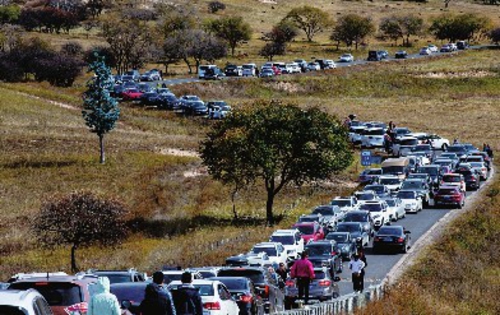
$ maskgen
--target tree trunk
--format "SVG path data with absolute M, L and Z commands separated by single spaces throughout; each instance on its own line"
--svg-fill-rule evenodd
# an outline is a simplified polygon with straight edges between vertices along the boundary
M 272 179 L 267 181 L 266 186 L 267 192 L 266 213 L 266 218 L 268 226 L 272 227 L 274 225 L 273 208 L 274 199 L 275 193 L 274 180 Z
M 77 245 L 75 244 L 73 244 L 71 248 L 71 269 L 73 273 L 74 273 L 78 272 L 78 268 L 76 264 L 75 254 L 76 248 L 77 250 Z
M 184 59 L 183 59 L 186 64 L 187 65 L 189 70 L 189 74 L 192 74 L 192 69 L 188 59 L 186 58 Z
M 357 52 L 358 48 L 358 41 L 356 41 L 355 44 L 355 49 Z
M 102 135 L 99 135 L 100 153 L 100 163 L 103 164 L 105 163 L 105 157 L 104 144 L 104 140 L 103 142 L 104 135 L 100 134 Z
M 231 53 L 232 57 L 234 57 L 235 49 L 236 45 L 234 44 L 229 45 L 231 46 Z
M 235 200 L 237 192 L 237 189 L 236 189 L 232 192 L 231 196 L 232 206 L 233 215 L 235 221 L 236 220 L 238 219 L 238 213 L 237 215 Z

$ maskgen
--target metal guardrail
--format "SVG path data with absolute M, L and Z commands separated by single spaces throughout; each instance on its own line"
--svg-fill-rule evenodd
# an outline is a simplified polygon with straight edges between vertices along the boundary
M 305 306 L 305 307 L 276 313 L 274 314 L 283 315 L 327 315 L 335 314 L 344 315 L 353 314 L 356 309 L 365 307 L 369 302 L 378 300 L 382 298 L 384 294 L 384 283 L 369 286 L 363 293 L 353 293 L 339 297 L 330 301 Z

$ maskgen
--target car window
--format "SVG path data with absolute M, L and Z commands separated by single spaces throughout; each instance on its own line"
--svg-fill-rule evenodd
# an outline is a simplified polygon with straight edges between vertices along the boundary
M 25 313 L 16 306 L 2 305 L 0 305 L 0 314 L 4 315 L 25 315 Z
M 230 294 L 224 286 L 220 285 L 218 285 L 218 292 L 221 299 L 222 300 L 226 300 L 230 299 L 231 295 Z
M 254 283 L 261 283 L 265 282 L 264 273 L 263 275 L 262 271 L 251 269 L 243 269 L 237 268 L 239 269 L 231 269 L 221 270 L 218 275 L 218 276 L 223 277 L 223 276 L 244 277 L 250 278 L 250 280 Z
M 72 283 L 64 282 L 18 282 L 16 283 L 12 283 L 9 287 L 9 289 L 26 290 L 30 288 L 34 288 L 46 299 L 50 306 L 63 306 L 72 305 L 78 303 L 83 302 L 83 295 L 80 286 Z
M 52 312 L 49 306 L 46 301 L 42 298 L 38 297 L 36 297 L 34 303 L 34 304 L 35 313 L 38 315 L 38 314 L 43 315 L 47 315 L 52 314 Z M 3 313 L 0 313 L 1 314 L 3 315 Z
M 293 245 L 295 242 L 294 236 L 290 235 L 272 235 L 271 237 L 271 241 L 274 242 L 278 242 L 283 244 L 284 245 Z

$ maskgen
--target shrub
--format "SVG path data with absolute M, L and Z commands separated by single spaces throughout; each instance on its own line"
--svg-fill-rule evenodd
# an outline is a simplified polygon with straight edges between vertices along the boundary
M 215 13 L 219 11 L 220 10 L 224 10 L 226 9 L 226 5 L 218 1 L 211 1 L 208 5 L 209 12 L 211 13 Z

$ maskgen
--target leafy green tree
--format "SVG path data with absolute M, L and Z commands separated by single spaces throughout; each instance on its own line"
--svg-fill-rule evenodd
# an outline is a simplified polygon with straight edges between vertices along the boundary
M 403 31 L 402 31 L 399 18 L 392 16 L 393 17 L 389 17 L 382 19 L 382 20 L 379 27 L 380 32 L 386 37 L 390 38 L 390 39 L 395 41 L 395 45 L 397 45 L 397 43 L 398 39 L 403 37 Z
M 235 48 L 242 42 L 250 40 L 252 35 L 252 30 L 249 24 L 245 22 L 242 17 L 223 17 L 223 18 L 208 21 L 205 25 L 207 31 L 226 41 L 231 49 L 231 55 L 234 56 Z
M 381 23 L 379 28 L 382 33 L 386 36 L 395 41 L 396 45 L 399 38 L 403 38 L 403 45 L 411 46 L 410 41 L 410 36 L 418 35 L 422 33 L 423 31 L 424 22 L 422 18 L 412 15 L 409 15 L 400 17 L 394 16 L 387 18 L 383 19 Z
M 75 253 L 78 248 L 88 246 L 93 244 L 112 245 L 120 242 L 127 234 L 126 222 L 125 220 L 127 212 L 123 204 L 115 199 L 104 199 L 89 192 L 74 192 L 66 196 L 54 196 L 43 203 L 40 211 L 36 216 L 33 222 L 32 228 L 39 241 L 48 246 L 61 245 L 71 245 L 71 268 L 73 272 L 78 271 L 75 257 Z
M 272 61 L 274 57 L 275 56 L 280 55 L 284 55 L 286 51 L 286 46 L 284 43 L 274 42 L 269 42 L 264 45 L 264 47 L 259 51 L 259 55 L 267 58 L 268 61 Z
M 193 29 L 198 27 L 198 22 L 196 18 L 198 15 L 197 11 L 191 6 L 187 5 L 178 5 L 174 3 L 159 3 L 157 7 L 160 17 L 158 20 L 157 28 L 159 33 L 165 38 L 173 35 L 173 33 L 186 30 Z
M 341 171 L 351 164 L 353 157 L 347 138 L 347 131 L 338 120 L 317 108 L 304 109 L 292 104 L 284 104 L 279 101 L 259 101 L 253 106 L 234 113 L 216 124 L 201 144 L 200 151 L 203 162 L 208 168 L 209 173 L 216 179 L 236 187 L 245 187 L 261 180 L 267 192 L 266 213 L 268 225 L 274 225 L 273 209 L 274 198 L 286 185 L 292 183 L 299 185 L 309 181 L 327 179 L 335 172 Z
M 16 23 L 19 18 L 21 11 L 21 7 L 15 4 L 8 4 L 10 5 L 0 6 L 0 23 L 3 24 L 5 23 L 12 24 Z
M 94 72 L 95 76 L 87 82 L 87 91 L 83 94 L 84 102 L 82 114 L 86 124 L 90 129 L 91 132 L 96 133 L 99 138 L 100 150 L 100 163 L 104 165 L 105 161 L 104 143 L 103 140 L 105 134 L 114 129 L 116 122 L 119 118 L 120 112 L 116 99 L 110 96 L 110 92 L 114 85 L 110 69 L 105 63 L 104 57 L 99 56 L 96 52 L 95 56 L 96 60 L 89 64 L 89 68 L 88 72 Z
M 284 19 L 290 21 L 298 28 L 304 31 L 309 42 L 311 42 L 316 34 L 323 32 L 327 28 L 333 25 L 332 21 L 329 15 L 324 11 L 318 8 L 305 5 L 305 6 L 295 8 L 290 11 Z
M 491 28 L 491 21 L 489 18 L 475 14 L 465 13 L 467 14 L 454 15 L 446 14 L 440 16 L 433 21 L 429 29 L 429 30 L 436 38 L 436 39 L 453 41 L 460 40 L 468 40 L 479 39 L 486 35 Z
M 350 14 L 343 16 L 338 20 L 333 32 L 330 38 L 335 41 L 340 40 L 344 42 L 350 48 L 354 42 L 355 44 L 355 49 L 358 50 L 358 44 L 362 42 L 365 38 L 375 32 L 375 27 L 371 19 L 367 17 L 363 17 L 359 15 L 355 14 Z

